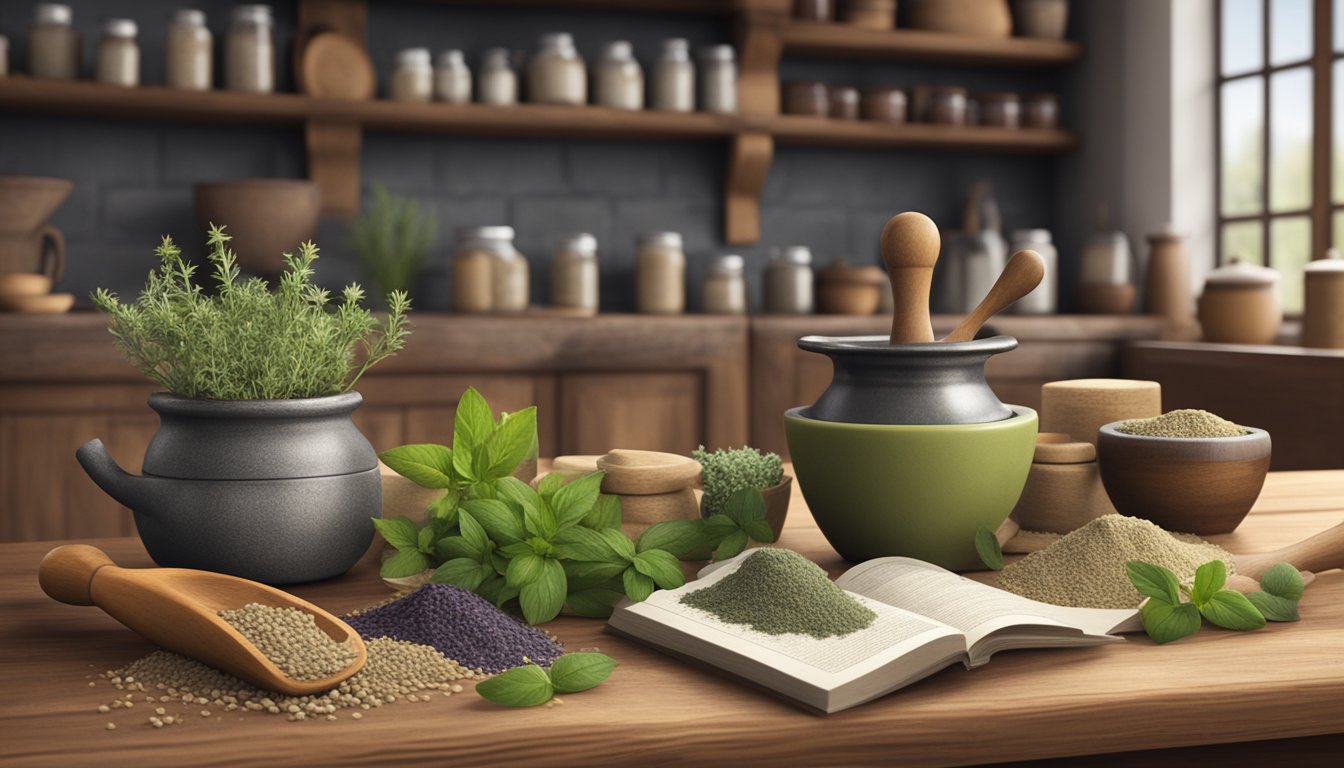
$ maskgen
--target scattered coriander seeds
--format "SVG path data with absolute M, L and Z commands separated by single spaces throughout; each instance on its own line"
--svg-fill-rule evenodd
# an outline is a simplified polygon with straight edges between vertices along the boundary
M 1115 428 L 1118 432 L 1131 435 L 1153 437 L 1180 438 L 1219 438 L 1244 436 L 1249 432 L 1242 427 L 1207 411 L 1194 409 L 1178 409 L 1153 418 L 1126 421 Z
M 111 731 L 111 730 L 115 730 L 116 726 L 114 722 L 108 722 L 106 725 L 106 730 Z
M 318 627 L 313 614 L 294 608 L 279 608 L 252 602 L 238 609 L 220 611 L 219 615 L 231 625 L 288 676 L 297 680 L 316 680 L 334 675 L 349 667 L 357 656 L 356 651 L 347 644 L 337 642 Z M 209 700 L 199 697 L 196 704 L 206 704 Z

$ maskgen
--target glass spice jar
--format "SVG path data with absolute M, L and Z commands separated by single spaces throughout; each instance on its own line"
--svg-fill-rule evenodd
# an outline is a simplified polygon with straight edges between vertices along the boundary
M 626 41 L 614 41 L 607 44 L 595 70 L 595 103 L 610 108 L 628 110 L 641 110 L 644 105 L 644 80 L 643 71 L 633 55 L 631 42 Z
M 456 104 L 469 103 L 472 99 L 472 77 L 461 50 L 445 50 L 440 53 L 438 63 L 433 72 L 433 96 L 435 100 Z
M 907 100 L 905 92 L 899 89 L 890 87 L 865 88 L 861 93 L 860 111 L 861 117 L 865 120 L 895 124 L 901 124 L 907 122 Z
M 234 7 L 226 40 L 226 86 L 228 90 L 256 93 L 272 93 L 275 89 L 275 49 L 273 35 L 273 21 L 270 5 L 242 5 Z
M 1021 107 L 1019 96 L 1015 93 L 1005 92 L 993 92 L 981 94 L 979 99 L 980 107 L 979 124 L 987 126 L 1006 128 L 1016 128 L 1020 127 Z
M 1013 305 L 1012 311 L 1018 314 L 1050 314 L 1055 312 L 1058 278 L 1058 252 L 1052 240 L 1052 232 L 1047 229 L 1014 230 L 1011 237 L 1010 254 L 1026 249 L 1035 251 L 1041 256 L 1044 263 L 1044 274 L 1037 286 Z
M 734 48 L 730 45 L 715 45 L 704 48 L 700 51 L 700 79 L 701 107 L 703 111 L 711 113 L 730 114 L 738 112 L 738 72 Z
M 596 314 L 599 307 L 599 271 L 597 257 L 597 239 L 587 232 L 565 236 L 551 263 L 551 283 L 552 305 Z
M 9 72 L 9 42 L 7 36 L 0 34 L 0 77 L 7 76 Z
M 747 310 L 746 286 L 744 273 L 745 263 L 741 255 L 723 255 L 714 260 L 711 264 L 703 286 L 702 309 L 705 314 L 736 315 L 746 314 Z
M 204 91 L 211 89 L 213 82 L 213 42 L 211 33 L 206 26 L 206 17 L 203 11 L 191 9 L 182 9 L 175 12 L 168 27 L 165 49 L 165 82 L 168 87 L 185 90 Z
M 681 112 L 693 112 L 695 107 L 695 67 L 690 58 L 688 41 L 681 38 L 664 40 L 662 51 L 655 67 L 651 93 L 651 100 L 653 108 L 660 111 Z
M 784 84 L 783 110 L 786 114 L 803 115 L 821 117 L 828 117 L 830 108 L 828 86 L 824 83 L 816 81 L 793 81 Z
M 645 235 L 640 239 L 637 257 L 637 303 L 638 311 L 645 314 L 682 314 L 685 310 L 685 279 L 686 261 L 681 234 L 674 232 L 658 232 Z
M 528 99 L 535 104 L 582 105 L 587 102 L 587 76 L 584 62 L 577 52 L 571 35 L 567 33 L 549 33 L 541 37 L 539 50 L 528 64 Z
M 860 114 L 859 93 L 856 88 L 848 86 L 834 86 L 829 89 L 830 96 L 829 113 L 830 118 L 844 120 L 858 120 Z
M 1058 127 L 1058 97 L 1054 94 L 1029 94 L 1025 99 L 1023 114 L 1023 122 L 1026 128 L 1043 129 L 1054 129 Z
M 389 84 L 389 98 L 399 101 L 427 102 L 432 99 L 434 87 L 434 76 L 429 48 L 411 48 L 402 50 L 397 54 L 397 64 Z
M 457 313 L 482 314 L 492 312 L 494 307 L 493 290 L 493 247 L 490 236 L 495 227 L 471 227 L 457 229 L 457 244 L 452 261 L 452 307 Z
M 137 23 L 130 19 L 114 18 L 104 22 L 101 36 L 96 47 L 95 56 L 95 78 L 97 82 L 125 87 L 134 87 L 140 84 L 140 51 L 136 38 L 138 32 Z
M 940 87 L 932 90 L 930 102 L 930 122 L 937 124 L 962 126 L 967 124 L 967 92 L 965 88 L 959 87 Z
M 814 310 L 814 275 L 812 267 L 812 253 L 807 246 L 789 246 L 771 249 L 770 261 L 765 271 L 765 308 L 767 313 L 782 314 L 811 314 Z
M 58 79 L 75 79 L 79 77 L 81 46 L 80 34 L 72 25 L 73 15 L 70 6 L 54 3 L 40 3 L 35 6 L 34 19 L 28 34 L 28 74 L 35 78 Z
M 479 76 L 479 96 L 482 103 L 493 105 L 512 105 L 518 102 L 518 88 L 517 75 L 512 65 L 510 52 L 504 48 L 491 48 L 484 51 Z

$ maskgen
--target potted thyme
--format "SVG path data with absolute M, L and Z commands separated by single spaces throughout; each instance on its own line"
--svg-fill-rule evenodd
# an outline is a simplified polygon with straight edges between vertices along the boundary
M 736 493 L 744 489 L 753 488 L 759 490 L 764 498 L 767 519 L 777 540 L 780 534 L 787 514 L 791 491 L 792 477 L 784 473 L 780 457 L 773 453 L 765 453 L 748 446 L 737 449 L 722 449 L 710 452 L 702 444 L 691 455 L 702 466 L 701 483 L 703 491 L 701 502 L 702 516 L 707 518 L 721 511 L 722 506 Z
M 310 242 L 284 257 L 286 267 L 274 291 L 260 277 L 242 281 L 223 227 L 212 226 L 207 240 L 215 292 L 208 294 L 193 280 L 195 269 L 167 236 L 155 252 L 161 261 L 135 302 L 124 303 L 102 288 L 91 296 L 96 307 L 109 314 L 114 343 L 138 369 L 165 388 L 148 399 L 162 421 L 146 452 L 142 477 L 122 472 L 97 438 L 76 452 L 82 467 L 103 490 L 133 511 L 142 541 L 158 565 L 214 570 L 275 584 L 324 579 L 347 571 L 368 548 L 382 501 L 376 452 L 350 419 L 363 398 L 352 389 L 366 370 L 405 347 L 409 301 L 402 291 L 387 296 L 388 314 L 381 320 L 361 306 L 364 296 L 358 284 L 345 287 L 338 302 L 311 281 L 319 249 Z

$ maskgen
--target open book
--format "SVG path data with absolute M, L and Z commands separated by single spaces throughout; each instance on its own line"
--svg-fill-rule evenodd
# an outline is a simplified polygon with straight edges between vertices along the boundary
M 984 664 L 998 651 L 1022 648 L 1073 647 L 1123 641 L 1112 633 L 1142 631 L 1137 611 L 1059 607 L 1025 599 L 918 560 L 896 557 L 872 560 L 852 568 L 835 582 L 877 615 L 871 626 L 846 636 L 818 639 L 802 634 L 769 635 L 680 603 L 681 596 L 711 586 L 737 569 L 755 550 L 748 550 L 737 557 L 703 568 L 699 579 L 675 590 L 656 591 L 647 601 L 618 605 L 609 625 L 622 634 L 731 672 L 828 714 L 861 704 L 907 685 L 959 661 L 970 669 Z

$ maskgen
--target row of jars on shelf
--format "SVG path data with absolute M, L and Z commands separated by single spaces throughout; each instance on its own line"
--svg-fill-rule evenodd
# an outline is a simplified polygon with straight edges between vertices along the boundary
M 850 86 L 831 85 L 816 81 L 794 81 L 783 84 L 783 113 L 847 120 L 864 120 L 896 124 L 918 122 L 948 125 L 981 125 L 1010 128 L 1020 127 L 1050 129 L 1058 127 L 1058 99 L 1054 93 L 1029 94 L 1024 98 L 1012 92 L 986 92 L 970 96 L 966 88 L 955 86 L 914 86 L 909 95 L 902 89 L 886 86 L 861 89 Z
M 452 304 L 454 311 L 475 314 L 521 312 L 530 305 L 528 260 L 513 245 L 514 229 L 507 226 L 460 228 L 452 264 Z M 643 314 L 677 315 L 686 312 L 686 256 L 681 235 L 675 232 L 652 232 L 638 239 L 635 285 L 636 309 Z M 592 234 L 580 233 L 563 237 L 551 261 L 551 306 L 583 313 L 596 313 L 599 308 L 598 242 Z M 814 312 L 812 254 L 805 245 L 771 249 L 770 263 L 765 272 L 765 311 L 780 314 L 808 314 Z M 702 311 L 709 314 L 745 314 L 748 308 L 744 258 L 731 253 L 717 257 L 710 266 L 702 286 Z
M 735 50 L 731 45 L 706 46 L 699 51 L 699 82 L 687 39 L 666 39 L 654 66 L 648 90 L 648 107 L 661 111 L 690 112 L 696 109 L 698 89 L 700 109 L 711 113 L 733 113 L 737 111 L 737 68 Z M 396 68 L 389 82 L 388 96 L 394 100 L 463 103 L 473 101 L 472 74 L 460 50 L 443 51 L 433 66 L 429 48 L 412 48 L 399 51 Z M 589 104 L 589 71 L 569 32 L 545 33 L 525 69 L 527 100 L 534 103 L 570 105 Z M 646 108 L 645 74 L 628 41 L 607 42 L 592 72 L 592 104 L 634 111 Z M 484 51 L 478 76 L 478 100 L 485 104 L 506 105 L 519 102 L 519 85 L 510 50 L 493 47 Z

